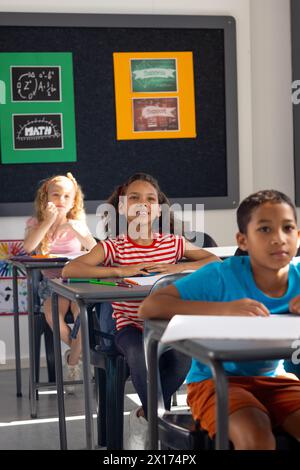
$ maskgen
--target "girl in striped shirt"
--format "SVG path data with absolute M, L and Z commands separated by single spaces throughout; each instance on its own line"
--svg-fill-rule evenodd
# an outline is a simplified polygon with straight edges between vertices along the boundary
M 180 272 L 187 269 L 197 269 L 210 262 L 218 260 L 214 255 L 189 243 L 183 236 L 161 232 L 162 206 L 169 207 L 169 202 L 154 178 L 144 173 L 139 173 L 134 175 L 122 185 L 117 188 L 107 201 L 117 210 L 117 215 L 125 216 L 127 223 L 127 230 L 113 238 L 101 241 L 87 254 L 68 263 L 63 270 L 63 275 L 67 277 L 91 277 L 95 278 L 116 277 L 127 277 L 137 275 L 146 275 L 152 272 L 164 273 L 164 274 Z M 143 449 L 145 443 L 147 427 L 147 376 L 143 344 L 143 321 L 138 316 L 138 308 L 141 302 L 130 302 L 113 302 L 113 315 L 116 320 L 116 326 L 117 330 L 115 338 L 116 347 L 125 357 L 129 367 L 132 381 L 143 406 L 130 414 L 130 435 L 128 449 Z M 160 367 L 165 396 L 166 408 L 170 408 L 171 397 L 183 382 L 189 369 L 190 359 L 177 352 L 169 350 L 162 357 Z M 175 264 L 184 257 L 190 261 L 181 264 Z M 119 217 L 116 222 L 118 234 L 119 224 Z M 170 233 L 173 229 L 171 214 L 171 226 Z M 158 227 L 157 232 L 154 225 Z

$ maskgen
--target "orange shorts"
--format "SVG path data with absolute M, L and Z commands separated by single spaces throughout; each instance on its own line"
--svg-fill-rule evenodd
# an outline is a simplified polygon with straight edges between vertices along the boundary
M 269 415 L 273 427 L 280 426 L 288 415 L 300 409 L 300 381 L 291 379 L 284 377 L 233 377 L 228 377 L 229 407 L 229 415 L 244 407 L 253 407 L 258 408 Z M 201 428 L 207 430 L 211 438 L 216 433 L 215 412 L 215 388 L 213 379 L 208 379 L 200 382 L 188 384 L 188 391 L 187 400 L 192 412 L 193 418 L 199 421 Z

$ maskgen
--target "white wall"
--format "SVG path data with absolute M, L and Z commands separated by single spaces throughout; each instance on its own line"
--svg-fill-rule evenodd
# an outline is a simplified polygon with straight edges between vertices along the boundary
M 145 0 L 141 2 L 137 0 L 129 0 L 125 2 L 121 0 L 100 1 L 96 0 L 88 0 L 84 2 L 77 0 L 68 0 L 62 1 L 54 0 L 50 3 L 46 2 L 14 0 L 0 0 L 0 11 L 53 12 L 73 12 L 124 13 L 167 14 L 210 14 L 231 15 L 236 18 L 237 26 L 237 56 L 239 81 L 238 87 L 240 147 L 240 174 L 241 194 L 242 198 L 251 191 L 253 187 L 252 175 L 253 171 L 252 164 L 252 132 L 251 109 L 251 82 L 249 78 L 251 74 L 250 53 L 250 17 L 249 0 L 191 0 L 183 1 L 175 0 L 154 1 Z M 234 243 L 235 225 L 235 213 L 231 210 L 224 211 L 207 211 L 205 218 L 205 230 L 213 236 L 220 245 L 230 245 Z M 0 238 L 22 238 L 25 218 L 0 218 Z M 96 226 L 96 217 L 90 217 L 91 229 Z
M 231 15 L 236 18 L 237 30 L 237 51 L 238 85 L 240 183 L 241 198 L 258 189 L 274 187 L 294 196 L 293 170 L 292 109 L 290 96 L 291 70 L 289 0 L 184 0 L 162 0 L 142 0 L 110 0 L 106 1 L 92 0 L 70 0 L 49 2 L 14 0 L 0 0 L 0 11 L 106 13 L 183 14 L 204 14 Z M 220 245 L 234 245 L 236 227 L 234 210 L 217 210 L 205 212 L 205 230 L 213 236 Z M 19 217 L 0 218 L 0 238 L 22 238 L 25 218 Z M 7 339 L 11 331 L 12 319 L 1 318 L 1 336 Z M 88 221 L 93 232 L 97 222 L 95 216 L 89 214 Z M 10 339 L 7 346 L 8 357 L 13 355 Z M 27 355 L 23 345 L 23 354 Z
M 271 186 L 286 193 L 293 198 L 294 194 L 292 157 L 293 159 L 292 115 L 291 92 L 292 75 L 291 70 L 290 15 L 287 0 L 250 0 L 250 16 L 253 27 L 253 34 L 251 34 L 252 93 L 253 125 L 253 174 L 254 190 L 260 189 Z

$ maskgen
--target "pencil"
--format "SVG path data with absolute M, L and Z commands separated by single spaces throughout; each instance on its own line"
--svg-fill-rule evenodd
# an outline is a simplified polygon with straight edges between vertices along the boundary
M 126 278 L 124 278 L 124 282 L 126 282 L 133 285 L 139 286 L 140 284 L 137 282 L 133 280 Z

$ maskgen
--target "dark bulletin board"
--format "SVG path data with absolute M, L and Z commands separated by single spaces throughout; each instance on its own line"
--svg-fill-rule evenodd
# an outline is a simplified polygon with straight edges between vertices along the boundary
M 72 172 L 83 187 L 88 211 L 93 213 L 99 202 L 106 199 L 115 186 L 135 172 L 143 171 L 154 175 L 172 202 L 189 203 L 204 203 L 206 209 L 219 209 L 236 207 L 239 201 L 236 48 L 235 20 L 231 17 L 206 16 L 100 15 L 70 14 L 23 14 L 3 13 L 0 19 L 0 51 L 5 52 L 73 52 L 77 154 L 77 162 L 34 164 L 0 164 L 0 215 L 21 215 L 30 214 L 33 199 L 40 180 L 55 174 Z M 113 52 L 152 52 L 157 51 L 193 51 L 197 138 L 117 141 L 114 91 Z
M 292 87 L 293 115 L 294 139 L 294 160 L 295 182 L 295 201 L 298 208 L 300 205 L 300 131 L 299 133 L 300 125 L 300 32 L 299 28 L 300 20 L 300 7 L 299 0 L 291 0 L 291 18 L 292 40 L 292 77 L 293 83 Z

